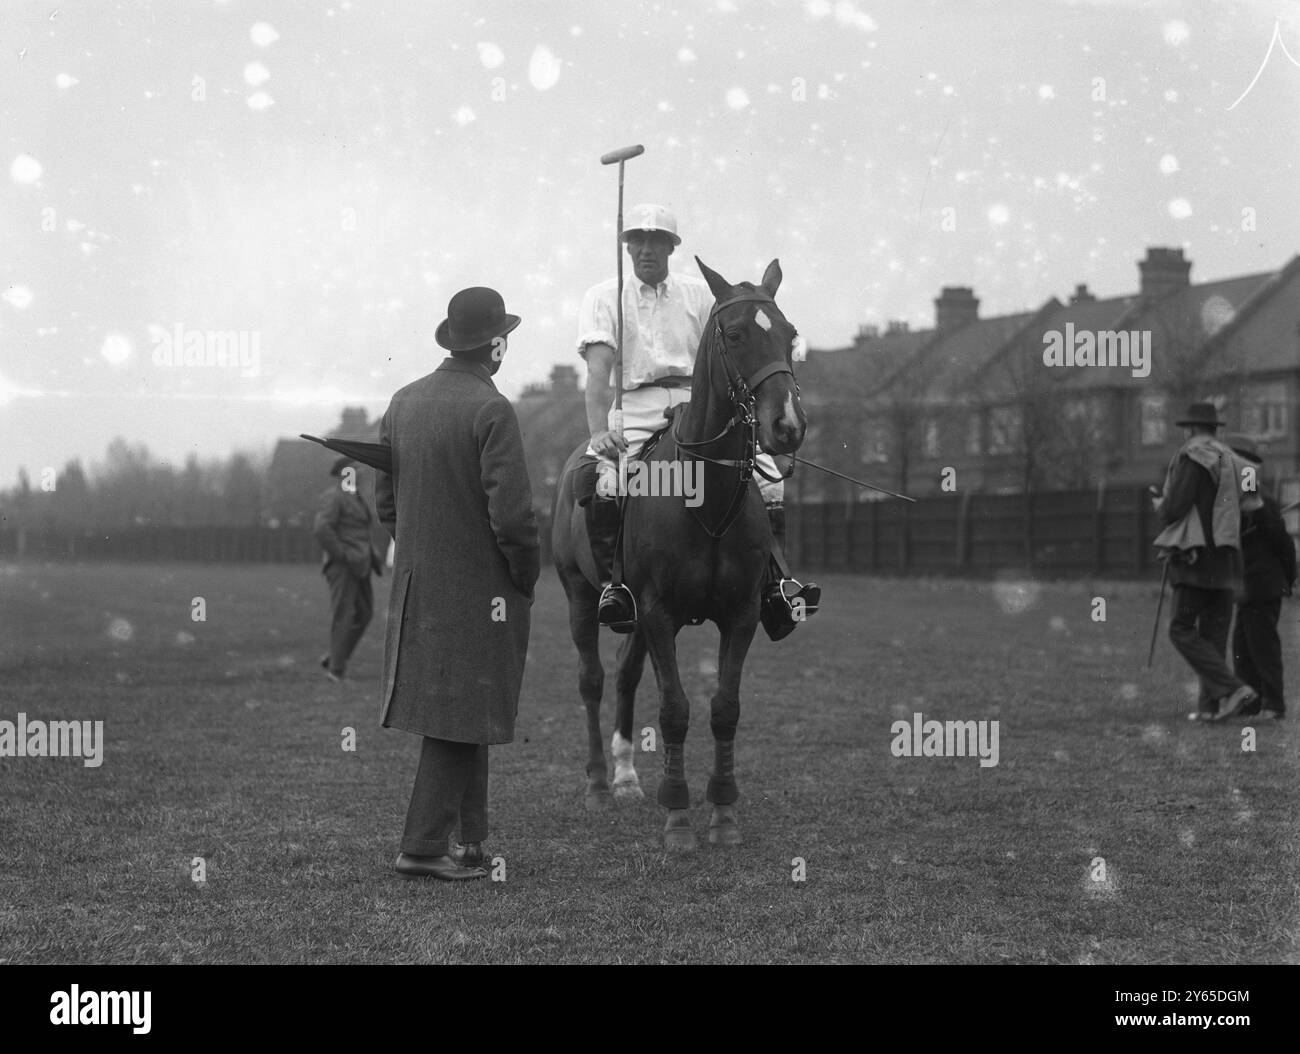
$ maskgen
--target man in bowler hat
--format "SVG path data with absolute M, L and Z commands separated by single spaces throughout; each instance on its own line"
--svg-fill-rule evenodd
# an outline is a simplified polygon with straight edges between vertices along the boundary
M 1214 722 L 1232 716 L 1258 698 L 1255 690 L 1227 667 L 1226 652 L 1235 594 L 1241 583 L 1240 524 L 1240 474 L 1234 453 L 1215 437 L 1222 424 L 1212 403 L 1200 402 L 1191 404 L 1186 418 L 1175 423 L 1188 430 L 1188 438 L 1169 465 L 1163 493 L 1154 504 L 1166 527 L 1154 541 L 1167 558 L 1174 595 L 1174 610 L 1169 629 L 1170 641 L 1197 674 L 1200 682 L 1199 707 L 1191 719 Z
M 334 482 L 320 494 L 312 532 L 323 550 L 322 570 L 329 586 L 332 610 L 329 652 L 321 657 L 320 664 L 333 682 L 342 681 L 350 657 L 372 618 L 373 608 L 372 572 L 382 575 L 384 564 L 371 542 L 372 513 L 366 502 L 357 491 L 357 464 L 344 456 L 334 462 L 331 472 Z
M 483 842 L 488 834 L 488 745 L 512 742 L 530 629 L 530 610 L 540 565 L 538 532 L 515 409 L 492 383 L 507 348 L 507 336 L 519 323 L 495 290 L 476 286 L 456 293 L 434 337 L 450 354 L 434 372 L 397 391 L 383 419 L 379 440 L 392 446 L 392 470 L 377 476 L 376 502 L 379 519 L 397 543 L 386 636 L 381 723 L 423 736 L 421 755 L 395 869 L 402 876 L 462 880 L 485 878 Z M 450 840 L 459 827 L 459 845 Z
M 1294 544 L 1283 520 L 1277 500 L 1260 490 L 1261 506 L 1243 514 L 1241 541 L 1244 566 L 1244 590 L 1236 609 L 1236 621 L 1232 640 L 1235 672 L 1260 690 L 1260 702 L 1243 707 L 1240 714 L 1265 720 L 1282 720 L 1285 715 L 1282 651 L 1278 628 L 1282 597 L 1291 595 L 1296 584 L 1297 564 Z M 1256 444 L 1249 436 L 1229 435 L 1224 440 L 1238 455 L 1256 467 L 1263 463 Z

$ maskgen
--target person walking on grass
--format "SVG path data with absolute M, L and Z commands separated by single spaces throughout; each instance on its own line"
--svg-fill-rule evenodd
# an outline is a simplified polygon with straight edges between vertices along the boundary
M 1282 720 L 1285 716 L 1282 649 L 1278 629 L 1282 598 L 1292 595 L 1298 576 L 1295 546 L 1283 520 L 1278 502 L 1260 489 L 1261 507 L 1244 514 L 1241 534 L 1244 569 L 1244 592 L 1237 604 L 1232 644 L 1235 674 L 1259 688 L 1260 700 L 1242 707 L 1241 715 L 1266 720 Z M 1253 439 L 1242 435 L 1229 435 L 1224 440 L 1238 455 L 1255 466 L 1261 465 L 1263 460 Z
M 384 563 L 371 541 L 372 514 L 368 505 L 357 491 L 357 463 L 344 456 L 334 462 L 331 472 L 334 482 L 320 494 L 312 532 L 323 552 L 322 570 L 329 587 L 331 603 L 330 650 L 318 660 L 331 681 L 339 682 L 344 678 L 347 664 L 371 620 L 373 612 L 372 572 L 382 576 Z
M 1186 418 L 1175 423 L 1187 429 L 1188 438 L 1170 463 L 1161 495 L 1153 503 L 1166 527 L 1154 541 L 1168 562 L 1169 577 L 1173 586 L 1174 609 L 1169 628 L 1170 641 L 1199 677 L 1198 709 L 1189 718 L 1209 722 L 1226 720 L 1259 699 L 1257 691 L 1227 667 L 1226 652 L 1234 599 L 1242 579 L 1240 531 L 1242 475 L 1235 454 L 1215 436 L 1222 424 L 1212 402 L 1192 403 Z

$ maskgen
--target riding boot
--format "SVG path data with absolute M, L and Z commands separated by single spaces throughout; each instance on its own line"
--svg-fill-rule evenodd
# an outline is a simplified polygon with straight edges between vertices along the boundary
M 789 635 L 799 622 L 816 613 L 820 604 L 821 589 L 815 582 L 801 583 L 796 579 L 783 577 L 781 563 L 774 557 L 769 564 L 769 577 L 763 588 L 760 617 L 765 630 L 771 640 L 778 641 Z M 774 539 L 774 545 L 783 555 L 786 530 L 785 510 L 782 504 L 768 505 L 769 519 Z
M 599 581 L 604 585 L 598 607 L 598 622 L 620 633 L 629 633 L 635 628 L 636 616 L 635 602 L 630 590 L 620 582 L 616 587 L 611 582 L 614 557 L 621 517 L 617 501 L 596 497 L 586 505 L 585 513 L 592 554 Z

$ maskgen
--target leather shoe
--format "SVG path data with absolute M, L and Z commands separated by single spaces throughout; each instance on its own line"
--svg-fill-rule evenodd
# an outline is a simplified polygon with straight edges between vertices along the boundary
M 615 586 L 611 583 L 605 586 L 598 605 L 598 624 L 611 628 L 614 632 L 624 634 L 632 632 L 636 625 L 636 610 L 635 599 L 626 585 L 622 584 Z
M 775 642 L 783 639 L 791 633 L 799 623 L 817 612 L 820 605 L 821 589 L 816 583 L 810 582 L 805 585 L 794 579 L 782 579 L 771 583 L 764 589 L 760 609 L 761 622 L 770 639 Z M 800 618 L 796 618 L 795 599 L 802 601 L 799 607 Z
M 1244 709 L 1250 706 L 1259 704 L 1259 697 L 1257 692 L 1248 685 L 1240 685 L 1225 701 L 1214 721 L 1221 722 L 1238 714 Z
M 481 842 L 472 842 L 463 845 L 458 843 L 451 850 L 451 858 L 458 865 L 469 867 L 484 867 L 486 860 Z
M 425 857 L 399 853 L 393 869 L 403 877 L 416 878 L 430 877 L 446 881 L 463 881 L 486 878 L 488 873 L 480 867 L 465 867 L 456 863 L 451 856 Z

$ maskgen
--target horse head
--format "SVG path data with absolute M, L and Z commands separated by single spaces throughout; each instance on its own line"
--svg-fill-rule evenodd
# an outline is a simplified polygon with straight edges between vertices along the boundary
M 776 305 L 774 298 L 783 277 L 778 260 L 771 261 L 758 287 L 746 282 L 734 286 L 696 257 L 696 261 L 716 300 L 707 325 L 715 328 L 714 339 L 707 342 L 709 354 L 719 356 L 730 389 L 752 393 L 759 446 L 768 454 L 792 454 L 800 447 L 806 432 L 807 422 L 792 369 L 793 353 L 801 338 Z

